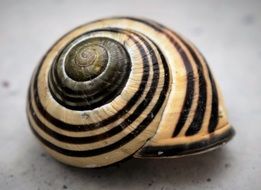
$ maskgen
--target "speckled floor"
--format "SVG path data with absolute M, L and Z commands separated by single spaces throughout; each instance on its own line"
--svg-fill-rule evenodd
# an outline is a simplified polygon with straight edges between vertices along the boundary
M 181 190 L 186 189 L 201 190 L 205 189 L 224 190 L 238 189 L 243 190 L 261 190 L 261 126 L 261 63 L 261 1 L 217 0 L 189 1 L 157 0 L 105 1 L 97 0 L 93 2 L 81 1 L 46 0 L 42 1 L 22 1 L 0 0 L 0 130 L 0 190 L 16 189 L 23 190 L 86 189 L 95 190 L 116 189 L 137 190 L 142 189 Z M 86 170 L 69 167 L 59 163 L 46 155 L 29 130 L 25 114 L 25 100 L 28 83 L 34 67 L 54 41 L 69 30 L 79 25 L 92 20 L 113 15 L 121 15 L 144 16 L 158 21 L 180 32 L 194 42 L 207 58 L 213 71 L 222 88 L 230 115 L 231 122 L 237 130 L 237 134 L 233 141 L 223 148 L 203 155 L 179 159 L 167 160 L 130 160 L 119 165 L 103 169 Z

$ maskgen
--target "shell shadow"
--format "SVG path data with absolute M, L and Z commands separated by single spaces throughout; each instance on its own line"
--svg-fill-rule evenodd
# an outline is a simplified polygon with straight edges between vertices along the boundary
M 124 182 L 129 182 L 126 184 L 133 187 L 143 186 L 147 184 L 149 187 L 152 183 L 156 184 L 156 183 L 160 184 L 169 183 L 179 185 L 190 182 L 202 181 L 209 182 L 223 172 L 222 170 L 226 169 L 228 165 L 226 157 L 227 152 L 225 147 L 214 151 L 209 152 L 204 154 L 181 158 L 175 159 L 131 159 L 120 164 L 104 168 L 94 169 L 84 169 L 76 168 L 68 166 L 61 164 L 61 167 L 65 167 L 65 170 L 69 171 L 70 177 L 77 181 L 86 181 L 87 184 L 90 179 L 92 183 L 102 184 L 106 184 L 112 186 L 121 184 Z

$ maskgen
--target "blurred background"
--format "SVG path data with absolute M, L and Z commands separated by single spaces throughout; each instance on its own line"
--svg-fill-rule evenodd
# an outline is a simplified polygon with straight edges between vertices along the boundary
M 169 0 L 106 0 L 97 0 L 93 1 L 81 0 L 76 1 L 54 0 L 37 1 L 33 0 L 16 1 L 10 0 L 0 0 L 0 131 L 0 189 L 38 190 L 57 189 L 98 189 L 129 189 L 133 190 L 148 189 L 162 190 L 197 189 L 228 190 L 232 189 L 249 190 L 261 190 L 261 125 L 261 28 L 261 1 L 245 0 L 185 0 L 181 1 Z M 234 139 L 226 146 L 221 149 L 202 155 L 178 159 L 164 160 L 139 160 L 133 159 L 116 166 L 103 169 L 84 170 L 66 166 L 55 161 L 47 155 L 31 133 L 26 120 L 25 109 L 26 92 L 33 69 L 52 44 L 65 33 L 79 25 L 108 16 L 125 16 L 146 17 L 157 21 L 179 32 L 195 43 L 205 56 L 209 63 L 211 68 L 223 91 L 231 122 L 237 133 Z

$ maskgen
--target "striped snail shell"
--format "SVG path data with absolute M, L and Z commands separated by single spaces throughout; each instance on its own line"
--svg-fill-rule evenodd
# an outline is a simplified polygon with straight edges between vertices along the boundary
M 200 153 L 216 148 L 230 140 L 235 132 L 228 122 L 220 90 L 213 77 L 205 59 L 195 46 L 173 31 L 153 21 L 135 18 L 119 17 L 100 20 L 78 27 L 61 38 L 46 54 L 33 74 L 28 93 L 27 114 L 31 129 L 50 155 L 62 162 L 73 166 L 90 168 L 106 166 L 120 161 L 131 156 L 138 158 L 176 157 Z

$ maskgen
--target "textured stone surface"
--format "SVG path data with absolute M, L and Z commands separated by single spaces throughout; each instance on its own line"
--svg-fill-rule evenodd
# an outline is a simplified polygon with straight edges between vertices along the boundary
M 261 149 L 260 145 L 261 133 L 261 66 L 260 62 L 261 58 L 261 1 L 218 0 L 214 1 L 207 0 L 199 1 L 187 0 L 183 1 L 163 0 L 155 1 L 151 0 L 143 1 L 136 0 L 126 1 L 105 1 L 97 0 L 93 2 L 83 1 L 64 1 L 60 0 L 50 1 L 7 1 L 0 1 L 0 109 L 0 129 L 0 190 L 17 189 L 21 190 L 50 189 L 129 189 L 133 190 L 146 189 L 178 190 L 183 189 L 212 189 L 216 190 L 223 189 L 257 190 L 261 189 Z M 31 133 L 27 123 L 25 112 L 25 105 L 26 93 L 30 77 L 35 66 L 50 46 L 62 35 L 77 26 L 86 22 L 112 15 L 126 15 L 147 17 L 158 21 L 178 31 L 195 43 L 206 57 L 222 89 L 230 116 L 231 122 L 237 131 L 236 137 L 226 146 L 216 151 L 197 156 L 179 159 L 163 160 L 143 160 L 133 159 L 116 166 L 103 169 L 84 170 L 70 167 L 60 164 L 45 154 L 43 150 Z

